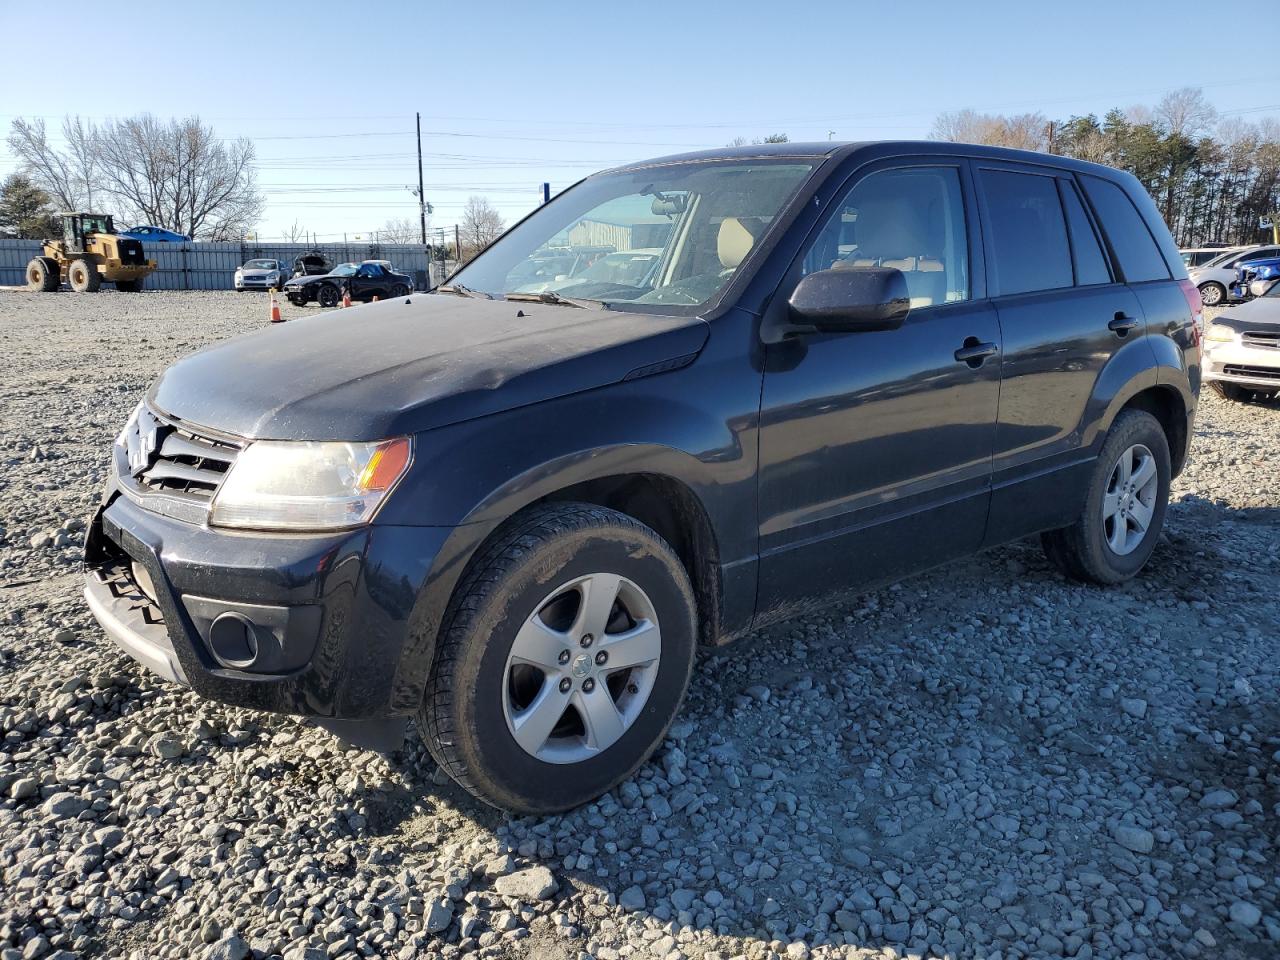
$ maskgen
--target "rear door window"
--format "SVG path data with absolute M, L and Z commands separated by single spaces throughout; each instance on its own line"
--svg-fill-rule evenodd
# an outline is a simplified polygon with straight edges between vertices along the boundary
M 979 174 L 985 200 L 991 248 L 988 258 L 996 295 L 1008 295 L 1073 286 L 1074 275 L 1066 225 L 1055 179 L 1051 176 L 985 168 Z
M 1112 279 L 1106 258 L 1093 227 L 1075 187 L 1069 180 L 1059 180 L 1061 193 L 1070 233 L 1077 285 L 1090 285 L 1111 283 Z
M 1169 279 L 1171 275 L 1158 246 L 1137 209 L 1121 187 L 1109 181 L 1090 176 L 1082 176 L 1085 190 L 1101 222 L 1102 227 L 1126 282 L 1135 282 Z

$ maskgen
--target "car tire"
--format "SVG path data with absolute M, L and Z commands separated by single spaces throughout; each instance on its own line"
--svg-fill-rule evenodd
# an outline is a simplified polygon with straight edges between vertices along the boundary
M 430 754 L 447 774 L 481 801 L 518 814 L 539 815 L 570 809 L 596 798 L 630 776 L 660 744 L 687 691 L 696 647 L 696 606 L 688 575 L 672 548 L 653 529 L 617 511 L 585 503 L 563 503 L 534 508 L 513 520 L 474 559 L 447 608 L 418 724 Z
M 389 297 L 392 299 L 396 299 L 408 296 L 410 292 L 409 288 L 403 284 L 395 284 L 390 290 Z
M 1212 307 L 1222 304 L 1227 299 L 1227 293 L 1226 289 L 1222 284 L 1215 281 L 1211 281 L 1201 284 L 1198 289 L 1200 293 L 1202 305 Z
M 337 306 L 340 299 L 340 295 L 336 287 L 330 284 L 324 284 L 320 288 L 317 294 L 317 300 L 320 307 L 325 308 L 332 308 Z
M 142 291 L 145 285 L 144 277 L 131 280 L 120 280 L 115 283 L 117 291 L 121 292 L 134 293 Z
M 27 290 L 35 292 L 56 292 L 60 285 L 60 269 L 57 261 L 53 258 L 45 256 L 34 257 L 28 264 L 26 273 L 27 283 Z
M 77 258 L 71 262 L 68 268 L 68 281 L 74 292 L 97 292 L 101 284 L 101 277 L 93 261 L 85 258 Z
M 1158 540 L 1166 512 L 1171 478 L 1171 459 L 1166 435 L 1157 419 L 1143 410 L 1124 410 L 1114 421 L 1092 470 L 1082 513 L 1071 526 L 1042 534 L 1042 546 L 1049 560 L 1071 579 L 1106 585 L 1119 583 L 1134 577 L 1148 560 Z M 1147 476 L 1148 463 L 1154 473 Z

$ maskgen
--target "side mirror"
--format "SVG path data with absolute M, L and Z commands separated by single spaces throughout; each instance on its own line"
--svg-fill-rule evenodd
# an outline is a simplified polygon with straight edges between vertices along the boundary
M 899 269 L 874 267 L 836 267 L 807 275 L 797 285 L 789 301 L 792 322 L 801 327 L 810 327 L 823 332 L 864 332 L 896 329 L 900 326 L 910 309 L 910 296 L 905 276 Z

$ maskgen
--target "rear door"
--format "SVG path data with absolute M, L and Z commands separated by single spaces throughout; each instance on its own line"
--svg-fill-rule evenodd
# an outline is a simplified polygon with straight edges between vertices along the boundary
M 1092 455 L 1084 430 L 1097 416 L 1095 387 L 1102 371 L 1118 352 L 1132 347 L 1145 351 L 1146 365 L 1150 365 L 1150 350 L 1142 341 L 1146 321 L 1138 299 L 1112 268 L 1096 225 L 1071 174 L 1051 168 L 1001 162 L 975 161 L 987 254 L 988 279 L 1003 338 L 1004 357 L 993 463 L 993 493 L 986 543 L 997 543 L 1069 522 L 1079 510 Z

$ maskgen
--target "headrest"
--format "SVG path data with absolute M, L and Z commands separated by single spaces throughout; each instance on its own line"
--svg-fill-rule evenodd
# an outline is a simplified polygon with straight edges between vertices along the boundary
M 928 233 L 924 220 L 917 206 L 901 198 L 878 197 L 859 203 L 856 226 L 859 254 L 882 259 L 894 259 L 935 252 L 929 248 Z
M 718 256 L 722 266 L 728 269 L 736 269 L 748 255 L 757 239 L 764 233 L 764 224 L 761 219 L 752 217 L 742 218 L 729 217 L 722 221 L 718 232 L 717 245 Z

